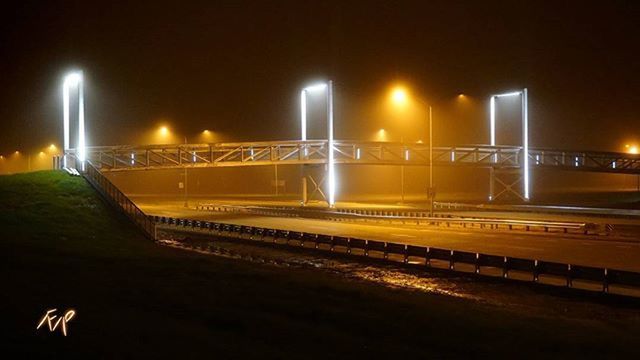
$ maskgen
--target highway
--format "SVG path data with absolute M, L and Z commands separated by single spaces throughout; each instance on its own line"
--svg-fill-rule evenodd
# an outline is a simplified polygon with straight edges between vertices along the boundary
M 636 239 L 619 239 L 595 236 L 516 232 L 506 230 L 472 229 L 445 229 L 422 225 L 377 224 L 350 223 L 298 218 L 284 218 L 247 214 L 206 212 L 184 207 L 181 201 L 147 201 L 138 198 L 135 203 L 146 213 L 151 215 L 177 217 L 297 231 L 317 233 L 392 242 L 453 249 L 499 255 L 602 267 L 640 272 L 640 241 Z

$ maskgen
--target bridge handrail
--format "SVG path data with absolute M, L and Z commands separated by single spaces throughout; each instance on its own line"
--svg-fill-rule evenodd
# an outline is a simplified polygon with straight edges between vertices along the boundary
M 155 240 L 155 223 L 122 192 L 97 169 L 88 161 L 85 164 L 85 171 L 81 173 L 85 179 L 98 191 L 106 201 L 119 210 L 137 225 L 144 233 L 148 237 Z

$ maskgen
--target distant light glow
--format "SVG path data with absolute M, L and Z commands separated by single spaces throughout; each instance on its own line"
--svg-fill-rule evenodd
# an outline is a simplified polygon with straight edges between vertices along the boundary
M 167 136 L 169 133 L 169 129 L 165 126 L 163 126 L 159 128 L 160 135 L 165 136 Z
M 397 86 L 392 89 L 391 95 L 391 99 L 394 104 L 399 105 L 404 105 L 407 103 L 408 99 L 408 95 L 406 89 L 400 86 Z
M 631 154 L 639 154 L 640 152 L 638 146 L 634 146 L 636 145 L 632 146 L 629 146 L 628 149 L 628 153 Z

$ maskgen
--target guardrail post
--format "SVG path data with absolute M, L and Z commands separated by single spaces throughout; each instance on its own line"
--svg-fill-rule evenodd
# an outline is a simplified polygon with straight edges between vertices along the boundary
M 533 279 L 534 282 L 538 282 L 539 281 L 540 267 L 539 262 L 538 260 L 534 260 Z
M 567 267 L 567 276 L 566 283 L 567 287 L 572 287 L 572 269 L 571 264 L 568 264 Z
M 455 268 L 454 251 L 455 250 L 451 250 L 450 252 L 449 267 L 450 270 L 454 270 Z
M 475 255 L 475 272 L 476 274 L 480 274 L 480 255 L 481 254 L 477 253 Z
M 609 273 L 607 268 L 604 269 L 603 280 L 603 291 L 604 293 L 608 293 L 609 291 Z
M 430 259 L 430 247 L 427 246 L 425 256 L 425 266 L 429 267 L 431 266 Z
M 409 257 L 408 251 L 408 247 L 405 243 L 404 247 L 404 251 L 403 249 L 404 255 L 403 263 L 404 261 L 404 263 L 408 263 Z
M 503 275 L 502 273 L 503 278 L 508 278 L 508 273 L 509 269 L 508 268 L 508 257 L 505 256 L 504 258 L 503 265 Z

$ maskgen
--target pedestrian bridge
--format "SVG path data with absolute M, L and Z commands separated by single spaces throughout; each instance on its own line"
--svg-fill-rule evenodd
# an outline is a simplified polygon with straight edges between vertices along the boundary
M 328 141 L 324 140 L 299 141 L 242 142 L 234 143 L 190 144 L 127 146 L 86 147 L 87 159 L 102 172 L 163 169 L 278 165 L 305 165 L 324 164 L 328 162 Z M 529 148 L 528 155 L 530 168 L 550 168 L 563 170 L 634 174 L 640 174 L 640 155 L 613 152 L 579 151 L 537 148 Z M 334 163 L 348 165 L 371 165 L 424 166 L 429 165 L 429 148 L 427 144 L 333 140 Z M 500 169 L 521 169 L 524 163 L 523 147 L 512 146 L 466 145 L 465 146 L 433 147 L 433 163 L 437 166 L 464 166 Z M 74 154 L 76 152 L 72 149 L 66 153 Z

